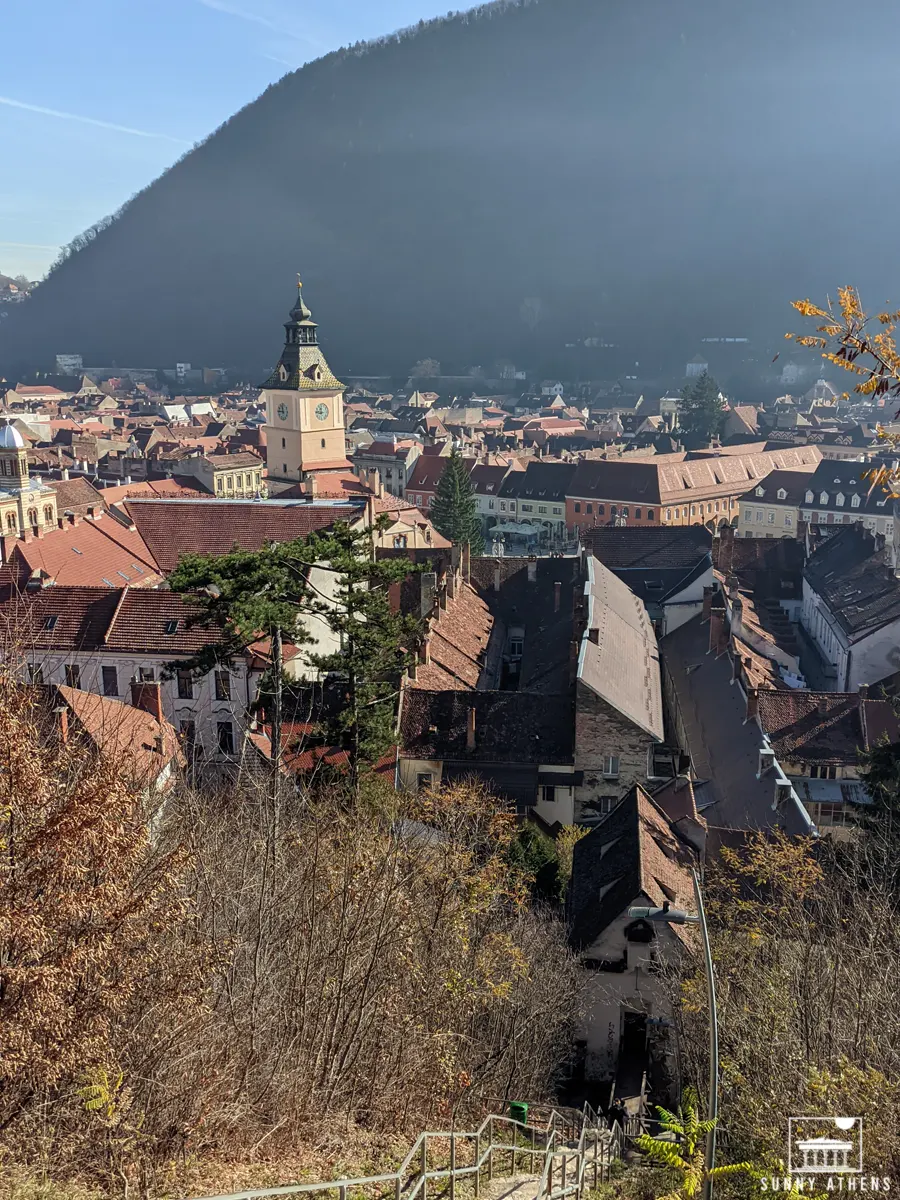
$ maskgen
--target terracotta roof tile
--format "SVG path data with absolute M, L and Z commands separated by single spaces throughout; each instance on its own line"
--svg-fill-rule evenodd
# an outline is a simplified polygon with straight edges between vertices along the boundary
M 187 553 L 210 554 L 226 554 L 236 546 L 256 551 L 269 541 L 289 541 L 329 527 L 339 520 L 354 521 L 365 511 L 359 503 L 311 503 L 299 501 L 157 500 L 134 499 L 125 502 L 125 510 L 150 548 L 162 571 L 167 574 L 176 567 L 181 556 Z
M 83 519 L 76 525 L 68 524 L 30 542 L 16 540 L 9 558 L 16 559 L 26 573 L 38 572 L 58 585 L 120 587 L 127 583 L 144 587 L 153 586 L 162 580 L 155 559 L 140 534 L 124 526 L 109 515 L 99 520 Z

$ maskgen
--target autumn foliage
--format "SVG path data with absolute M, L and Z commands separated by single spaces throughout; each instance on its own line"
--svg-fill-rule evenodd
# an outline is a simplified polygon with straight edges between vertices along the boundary
M 57 1179 L 81 1177 L 106 1190 L 231 1190 L 201 1183 L 246 1181 L 241 1163 L 288 1160 L 302 1149 L 357 1132 L 402 1138 L 432 1123 L 464 1119 L 484 1095 L 548 1095 L 567 1052 L 577 997 L 576 971 L 557 921 L 530 906 L 527 878 L 509 863 L 516 822 L 494 799 L 468 784 L 416 798 L 371 785 L 358 797 L 343 790 L 300 791 L 286 781 L 274 814 L 271 779 L 246 779 L 209 795 L 178 786 L 157 811 L 123 782 L 114 766 L 71 740 L 63 745 L 9 676 L 0 671 L 0 794 L 2 798 L 2 863 L 0 873 L 0 1150 L 6 1168 L 47 1170 Z M 228 1162 L 224 1181 L 209 1164 Z

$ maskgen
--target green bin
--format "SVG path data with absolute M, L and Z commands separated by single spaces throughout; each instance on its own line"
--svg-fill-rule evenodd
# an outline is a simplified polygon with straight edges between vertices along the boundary
M 514 1120 L 523 1124 L 527 1124 L 528 1114 L 528 1104 L 521 1102 L 509 1102 L 510 1117 Z

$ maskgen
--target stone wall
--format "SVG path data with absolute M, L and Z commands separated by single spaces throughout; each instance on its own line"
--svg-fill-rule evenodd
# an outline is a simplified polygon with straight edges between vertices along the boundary
M 602 808 L 593 809 L 584 807 L 603 798 L 620 799 L 635 783 L 646 784 L 648 767 L 648 751 L 655 741 L 649 734 L 635 725 L 579 681 L 576 692 L 575 770 L 584 772 L 584 783 L 576 789 L 575 806 L 576 821 L 603 812 Z M 619 757 L 619 774 L 617 779 L 603 777 L 605 756 Z

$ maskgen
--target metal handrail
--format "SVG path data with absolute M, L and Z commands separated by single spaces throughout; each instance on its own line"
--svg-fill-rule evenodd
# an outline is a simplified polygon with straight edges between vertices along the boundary
M 580 1200 L 588 1167 L 592 1169 L 594 1186 L 608 1178 L 610 1163 L 622 1154 L 623 1132 L 618 1124 L 608 1125 L 588 1104 L 582 1109 L 561 1110 L 552 1107 L 545 1126 L 526 1123 L 497 1113 L 488 1114 L 475 1131 L 426 1131 L 420 1134 L 396 1171 L 382 1174 L 248 1190 L 200 1198 L 200 1200 L 243 1200 L 321 1192 L 338 1192 L 338 1200 L 347 1200 L 349 1190 L 386 1185 L 383 1196 L 395 1200 L 428 1200 L 428 1183 L 446 1181 L 448 1186 L 439 1195 L 455 1200 L 456 1184 L 472 1176 L 474 1199 L 478 1200 L 482 1174 L 486 1171 L 489 1183 L 495 1176 L 495 1153 L 511 1154 L 511 1177 L 516 1175 L 516 1156 L 527 1158 L 533 1169 L 535 1156 L 543 1159 L 541 1177 L 533 1200 L 559 1200 L 573 1194 Z M 430 1165 L 429 1143 L 449 1144 L 449 1165 Z M 473 1162 L 465 1166 L 456 1163 L 459 1142 L 474 1142 Z M 553 1188 L 554 1164 L 561 1160 L 561 1188 Z M 512 1133 L 508 1141 L 498 1137 L 495 1126 L 498 1122 Z M 558 1147 L 558 1141 L 574 1140 L 577 1131 L 577 1145 Z M 568 1166 L 575 1165 L 573 1183 L 568 1180 Z

